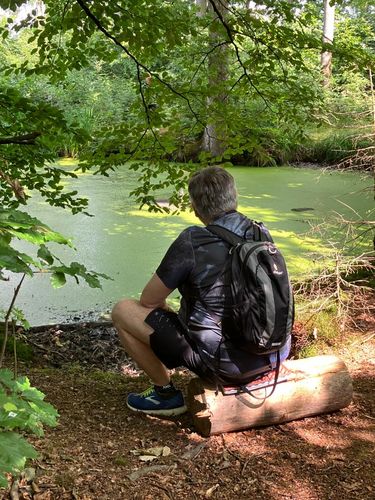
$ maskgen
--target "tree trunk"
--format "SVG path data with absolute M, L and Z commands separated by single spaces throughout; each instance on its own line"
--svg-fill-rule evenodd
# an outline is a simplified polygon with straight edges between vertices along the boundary
M 369 69 L 369 76 L 371 93 L 372 105 L 373 130 L 373 140 L 375 140 L 375 98 L 374 85 L 373 76 L 370 66 Z M 373 166 L 373 185 L 374 183 L 373 189 L 373 193 L 374 199 L 375 201 L 375 163 Z M 373 247 L 375 251 L 375 236 L 374 234 L 373 243 Z
M 211 48 L 217 47 L 208 55 L 208 87 L 212 93 L 207 99 L 208 122 L 203 134 L 202 145 L 203 150 L 210 153 L 214 157 L 221 156 L 225 150 L 227 133 L 227 128 L 224 110 L 227 93 L 225 87 L 228 75 L 228 47 L 225 45 L 218 45 L 223 42 L 222 27 L 222 23 L 210 4 L 210 9 L 214 17 L 210 27 L 210 44 Z M 228 4 L 228 0 L 215 0 L 215 5 L 224 20 L 226 17 Z
M 324 0 L 324 7 L 323 38 L 323 42 L 333 44 L 334 34 L 335 10 L 335 5 L 330 5 L 330 0 Z M 321 55 L 321 68 L 323 76 L 323 86 L 328 87 L 330 83 L 332 71 L 332 52 L 328 51 L 324 51 Z
M 195 0 L 195 3 L 199 9 L 199 10 L 197 15 L 201 17 L 204 16 L 207 11 L 207 0 Z

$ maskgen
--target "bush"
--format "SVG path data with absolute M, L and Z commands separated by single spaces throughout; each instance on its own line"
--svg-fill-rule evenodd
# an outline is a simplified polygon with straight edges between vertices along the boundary
M 36 458 L 37 454 L 34 448 L 17 431 L 31 433 L 39 436 L 43 436 L 43 425 L 56 426 L 58 413 L 52 405 L 44 401 L 44 393 L 31 386 L 27 377 L 19 377 L 15 379 L 13 373 L 7 369 L 0 369 L 0 487 L 5 487 L 9 484 L 4 473 L 17 473 L 23 469 L 27 459 Z
M 370 138 L 361 138 L 351 131 L 342 131 L 331 134 L 321 139 L 313 140 L 301 149 L 299 153 L 299 157 L 301 161 L 325 164 L 329 165 L 338 164 L 350 157 L 354 156 L 358 150 L 366 148 L 374 144 L 373 143 Z

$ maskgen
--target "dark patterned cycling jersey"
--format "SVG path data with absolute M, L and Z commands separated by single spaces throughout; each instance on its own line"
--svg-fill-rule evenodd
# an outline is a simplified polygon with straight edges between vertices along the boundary
M 226 263 L 230 246 L 220 238 L 212 233 L 204 227 L 192 226 L 183 231 L 172 244 L 165 255 L 156 272 L 158 276 L 167 287 L 171 289 L 178 288 L 181 294 L 181 305 L 179 313 L 180 320 L 186 326 L 190 336 L 194 341 L 204 357 L 214 356 L 218 348 L 231 348 L 227 341 L 223 342 L 220 319 L 230 300 L 230 293 L 229 286 L 222 283 L 220 276 Z M 215 220 L 214 224 L 227 228 L 240 236 L 251 239 L 253 235 L 252 221 L 239 212 L 235 211 L 226 214 Z M 268 231 L 263 225 L 262 229 L 270 239 Z M 204 295 L 204 304 L 198 299 Z

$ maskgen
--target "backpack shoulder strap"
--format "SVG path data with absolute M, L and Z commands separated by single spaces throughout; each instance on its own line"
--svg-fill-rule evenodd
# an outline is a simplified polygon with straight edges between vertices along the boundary
M 261 229 L 261 225 L 262 223 L 253 222 L 251 228 L 252 226 L 253 232 L 253 237 L 254 241 L 260 241 L 258 242 L 264 241 L 263 233 Z
M 263 223 L 261 222 L 252 221 L 252 225 L 254 237 L 254 241 L 274 243 L 272 238 L 269 232 L 265 227 Z
M 244 239 L 237 235 L 233 232 L 225 228 L 218 225 L 212 224 L 206 226 L 206 229 L 212 233 L 219 237 L 231 245 L 234 246 L 244 241 Z
M 253 238 L 249 241 L 268 241 L 268 239 L 263 232 L 261 228 L 263 224 L 252 221 L 246 230 L 243 238 L 239 236 L 230 230 L 218 225 L 212 224 L 206 226 L 207 231 L 208 230 L 233 246 L 234 246 L 247 240 L 247 231 L 252 230 L 253 234 Z

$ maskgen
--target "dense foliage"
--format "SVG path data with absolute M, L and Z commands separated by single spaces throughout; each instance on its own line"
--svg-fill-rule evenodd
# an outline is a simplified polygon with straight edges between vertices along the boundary
M 320 84 L 319 54 L 323 47 L 321 39 L 322 7 L 319 2 L 308 2 L 302 8 L 299 2 L 262 2 L 249 9 L 246 2 L 208 2 L 209 9 L 200 12 L 191 2 L 87 2 L 80 0 L 63 3 L 50 0 L 44 3 L 45 9 L 30 10 L 21 23 L 12 14 L 3 25 L 3 44 L 6 50 L 2 58 L 5 85 L 16 82 L 17 90 L 31 97 L 35 106 L 47 103 L 63 115 L 54 146 L 49 144 L 54 153 L 79 155 L 83 168 L 98 168 L 102 173 L 129 160 L 137 160 L 132 167 L 141 169 L 141 183 L 136 193 L 141 203 L 150 203 L 153 185 L 160 187 L 171 181 L 179 191 L 185 181 L 180 169 L 169 166 L 167 161 L 231 161 L 235 163 L 265 165 L 293 160 L 314 159 L 314 152 L 306 146 L 309 134 L 317 125 L 328 124 L 340 128 L 349 121 L 347 113 L 357 113 L 356 118 L 350 117 L 350 122 L 371 123 L 371 116 L 364 120 L 364 112 L 370 112 L 369 69 L 373 63 L 374 13 L 366 4 L 340 4 L 336 18 L 336 36 L 330 49 L 335 53 L 331 88 L 324 93 Z M 15 1 L 2 4 L 14 8 L 22 2 Z M 220 154 L 215 153 L 214 142 L 221 142 Z M 43 132 L 36 143 L 49 140 Z M 164 173 L 162 184 L 153 175 Z M 40 110 L 52 119 L 54 112 Z

